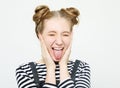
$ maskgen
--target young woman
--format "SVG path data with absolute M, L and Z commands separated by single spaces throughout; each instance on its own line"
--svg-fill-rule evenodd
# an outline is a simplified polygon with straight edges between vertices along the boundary
M 74 65 L 75 62 L 71 61 L 69 61 L 69 58 L 71 49 L 73 33 L 73 26 L 77 24 L 78 22 L 79 11 L 75 8 L 71 7 L 69 8 L 63 9 L 56 11 L 50 11 L 50 10 L 47 6 L 43 5 L 40 6 L 39 6 L 35 9 L 35 13 L 33 17 L 33 19 L 36 25 L 36 29 L 35 29 L 37 37 L 41 44 L 41 46 L 42 58 L 38 61 L 33 63 L 36 65 L 36 68 L 38 76 L 39 81 L 43 82 L 42 83 L 42 87 L 40 88 L 90 88 L 90 69 L 88 64 L 84 62 L 80 61 L 79 66 L 78 64 L 77 70 L 75 76 L 75 80 L 72 80 L 71 76 Z M 22 65 L 16 69 L 16 77 L 17 83 L 19 88 L 37 88 L 37 86 L 34 79 L 32 70 L 29 63 Z

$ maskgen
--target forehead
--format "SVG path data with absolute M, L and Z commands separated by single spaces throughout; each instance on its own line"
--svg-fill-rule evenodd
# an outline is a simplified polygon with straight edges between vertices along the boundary
M 71 30 L 71 26 L 70 22 L 66 19 L 61 17 L 53 17 L 55 18 L 46 19 L 44 22 L 44 31 L 47 31 L 45 32 L 50 31 L 61 31 L 59 32 L 66 31 L 70 31 Z

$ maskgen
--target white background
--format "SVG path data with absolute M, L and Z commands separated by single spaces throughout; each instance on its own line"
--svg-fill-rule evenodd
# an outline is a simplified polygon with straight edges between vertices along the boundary
M 4 0 L 0 1 L 0 88 L 17 88 L 15 77 L 15 70 L 20 64 L 25 63 L 29 61 L 34 61 L 39 59 L 40 55 L 40 45 L 38 40 L 36 37 L 34 30 L 34 21 L 33 23 L 32 18 L 34 11 L 35 7 L 40 4 L 45 4 L 47 5 L 53 10 L 59 9 L 63 7 L 68 7 L 73 6 L 79 9 L 81 13 L 80 18 L 80 22 L 79 26 L 75 28 L 74 32 L 74 36 L 71 59 L 72 58 L 77 59 L 79 59 L 86 62 L 90 64 L 91 70 L 91 82 L 92 88 L 120 88 L 120 59 L 120 9 L 119 0 Z

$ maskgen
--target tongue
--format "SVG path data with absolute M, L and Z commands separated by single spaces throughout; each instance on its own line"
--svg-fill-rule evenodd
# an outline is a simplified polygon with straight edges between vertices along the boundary
M 53 50 L 53 51 L 55 58 L 55 59 L 60 60 L 62 56 L 62 50 Z

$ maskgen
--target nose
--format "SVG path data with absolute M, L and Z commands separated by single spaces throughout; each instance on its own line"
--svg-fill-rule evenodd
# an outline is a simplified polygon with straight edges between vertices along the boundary
M 57 36 L 56 39 L 55 43 L 57 44 L 55 45 L 59 45 L 59 46 L 63 44 L 63 41 L 62 36 Z

